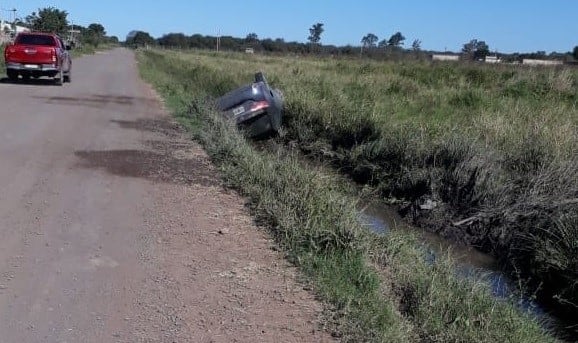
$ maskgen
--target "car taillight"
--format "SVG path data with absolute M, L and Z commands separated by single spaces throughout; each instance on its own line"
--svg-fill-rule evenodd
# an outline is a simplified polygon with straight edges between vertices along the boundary
M 56 50 L 54 49 L 51 50 L 52 58 L 52 62 L 56 64 L 57 60 Z
M 256 111 L 264 109 L 269 107 L 269 103 L 266 101 L 261 101 L 253 103 L 251 107 L 251 111 Z

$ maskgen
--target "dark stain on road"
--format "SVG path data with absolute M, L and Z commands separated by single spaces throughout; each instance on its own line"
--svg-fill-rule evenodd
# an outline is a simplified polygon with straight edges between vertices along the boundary
M 153 100 L 145 98 L 140 98 L 128 96 L 123 96 L 103 94 L 94 95 L 83 97 L 62 96 L 42 97 L 37 97 L 35 98 L 46 100 L 46 103 L 50 104 L 54 104 L 76 106 L 84 106 L 94 108 L 102 108 L 111 105 L 130 106 L 137 102 L 148 104 L 152 103 Z
M 143 150 L 113 150 L 109 151 L 78 151 L 74 154 L 81 159 L 79 167 L 95 169 L 103 169 L 114 175 L 127 177 L 144 178 L 156 182 L 163 182 L 177 184 L 195 184 L 205 186 L 217 186 L 220 184 L 218 175 L 203 159 L 194 154 L 188 154 L 187 151 L 179 151 L 163 153 Z
M 111 122 L 118 125 L 122 128 L 157 133 L 164 137 L 158 140 L 149 140 L 143 142 L 150 150 L 76 151 L 75 155 L 81 159 L 80 167 L 103 169 L 112 174 L 127 177 L 145 178 L 157 182 L 164 182 L 178 184 L 196 184 L 204 186 L 215 186 L 220 185 L 219 175 L 205 155 L 200 154 L 197 146 L 191 140 L 183 139 L 183 132 L 178 124 L 166 118 L 160 119 L 152 119 L 143 118 L 133 121 L 111 120 Z

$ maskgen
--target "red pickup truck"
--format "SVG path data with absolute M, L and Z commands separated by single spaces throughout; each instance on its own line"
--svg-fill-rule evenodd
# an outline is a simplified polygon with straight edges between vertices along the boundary
M 6 73 L 9 79 L 13 81 L 17 81 L 20 75 L 25 81 L 31 77 L 35 78 L 46 77 L 54 78 L 57 84 L 61 85 L 65 82 L 70 82 L 71 78 L 72 61 L 69 53 L 70 47 L 65 45 L 61 38 L 58 35 L 45 33 L 20 33 L 16 37 L 13 43 L 5 47 L 4 53 L 6 69 Z

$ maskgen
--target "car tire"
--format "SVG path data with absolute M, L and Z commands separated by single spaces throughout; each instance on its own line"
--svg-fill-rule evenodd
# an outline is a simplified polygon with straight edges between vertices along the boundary
M 266 84 L 268 83 L 266 78 L 263 72 L 257 72 L 255 75 L 255 82 L 262 82 Z
M 59 71 L 54 80 L 56 85 L 61 86 L 63 85 L 64 81 L 64 76 L 62 71 Z
M 14 82 L 18 80 L 18 73 L 13 70 L 7 70 L 7 76 L 10 81 Z
M 66 83 L 71 83 L 71 76 L 70 72 L 66 74 L 63 77 L 63 82 Z

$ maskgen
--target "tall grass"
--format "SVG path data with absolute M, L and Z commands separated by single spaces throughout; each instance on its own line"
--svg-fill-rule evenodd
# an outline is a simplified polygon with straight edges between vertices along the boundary
M 284 91 L 287 101 L 284 139 L 297 144 L 304 152 L 326 159 L 357 181 L 371 186 L 387 198 L 400 200 L 404 214 L 415 223 L 452 238 L 478 247 L 499 257 L 505 266 L 529 279 L 528 285 L 541 299 L 570 317 L 578 316 L 578 261 L 576 217 L 578 210 L 578 72 L 574 69 L 557 68 L 531 69 L 519 66 L 492 66 L 415 62 L 387 63 L 363 61 L 260 57 L 231 54 L 200 53 L 180 56 L 168 53 L 156 58 L 189 61 L 191 72 L 208 75 L 203 81 L 210 95 L 216 95 L 248 81 L 256 70 L 266 71 L 271 82 Z M 191 86 L 187 74 L 169 70 L 187 93 Z M 432 211 L 421 211 L 418 206 L 428 200 L 434 200 L 440 205 Z
M 225 122 L 203 99 L 218 95 L 250 80 L 254 71 L 261 69 L 267 71 L 270 81 L 284 90 L 287 96 L 298 89 L 307 100 L 316 104 L 289 102 L 289 109 L 294 110 L 301 105 L 303 115 L 309 114 L 308 123 L 313 123 L 317 117 L 307 110 L 309 105 L 327 106 L 310 94 L 321 91 L 327 98 L 335 96 L 330 86 L 315 81 L 315 91 L 306 92 L 283 83 L 281 77 L 300 74 L 299 68 L 326 68 L 327 62 L 267 58 L 261 59 L 237 55 L 191 54 L 145 51 L 139 53 L 141 72 L 158 90 L 179 119 L 205 147 L 229 184 L 250 198 L 256 217 L 271 229 L 274 236 L 293 262 L 308 276 L 320 296 L 335 308 L 333 319 L 344 341 L 423 342 L 444 341 L 467 342 L 541 342 L 554 340 L 543 333 L 536 322 L 507 302 L 495 301 L 483 283 L 461 279 L 455 276 L 451 263 L 442 258 L 439 263 L 429 265 L 415 238 L 402 233 L 381 237 L 374 236 L 361 227 L 354 204 L 356 200 L 343 192 L 338 181 L 330 174 L 304 166 L 294 154 L 283 150 L 272 152 L 255 150 L 229 123 Z M 302 144 L 313 152 L 335 154 L 337 149 L 322 150 L 325 145 L 315 146 L 317 141 L 312 140 Z M 367 120 L 360 120 L 351 115 L 349 124 L 370 127 Z M 336 132 L 349 128 L 336 122 L 336 126 L 325 128 Z M 320 132 L 320 122 L 308 127 Z M 289 122 L 296 125 L 294 116 Z
M 350 63 L 347 67 L 331 61 L 326 63 L 325 69 L 309 68 L 287 84 L 288 112 L 288 136 L 312 153 L 328 155 L 335 164 L 358 181 L 372 185 L 386 197 L 401 198 L 406 202 L 405 213 L 417 223 L 452 237 L 483 248 L 501 258 L 505 265 L 531 279 L 543 301 L 559 300 L 551 304 L 572 318 L 578 314 L 578 267 L 578 228 L 575 223 L 578 210 L 578 72 L 565 69 L 522 69 L 513 67 L 411 64 Z M 419 205 L 429 198 L 442 204 L 433 212 L 418 211 Z M 283 81 L 290 75 L 279 75 Z

